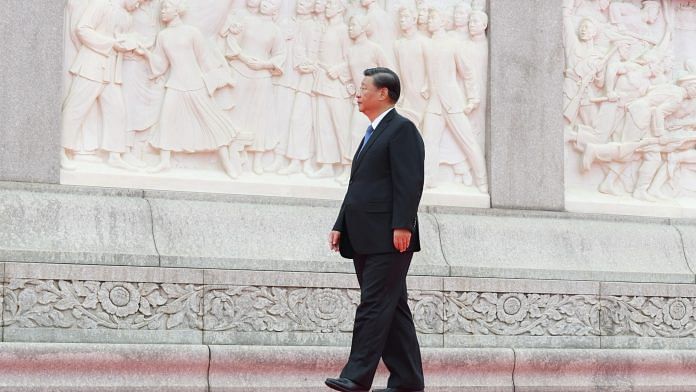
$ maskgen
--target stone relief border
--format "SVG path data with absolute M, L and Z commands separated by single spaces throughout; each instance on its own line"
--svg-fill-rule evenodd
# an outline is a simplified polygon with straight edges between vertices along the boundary
M 360 300 L 358 289 L 156 283 L 107 282 L 82 280 L 9 279 L 0 300 L 3 312 L 0 324 L 6 328 L 106 329 L 131 330 L 191 330 L 251 332 L 351 333 L 354 311 Z M 491 292 L 410 290 L 409 301 L 417 331 L 422 334 L 490 335 L 501 336 L 619 336 L 677 338 L 696 337 L 696 298 L 655 296 L 599 296 L 588 294 L 495 293 Z

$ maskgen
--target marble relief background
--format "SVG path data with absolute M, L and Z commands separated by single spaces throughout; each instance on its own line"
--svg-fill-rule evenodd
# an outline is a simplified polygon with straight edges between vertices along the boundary
M 272 183 L 280 178 L 296 179 L 302 185 L 309 179 L 336 187 L 346 185 L 352 157 L 370 121 L 358 111 L 353 99 L 364 69 L 383 65 L 397 70 L 402 80 L 402 96 L 396 108 L 420 127 L 427 146 L 426 176 L 428 189 L 454 184 L 480 194 L 488 194 L 484 152 L 488 54 L 486 2 L 479 0 L 412 0 L 398 1 L 350 0 L 68 0 L 65 12 L 65 80 L 62 133 L 62 168 L 64 173 L 100 173 L 121 178 L 132 176 L 171 179 L 187 179 L 217 173 L 226 181 L 250 180 Z
M 564 37 L 566 64 L 564 91 L 564 107 L 567 172 L 566 179 L 570 197 L 574 195 L 603 203 L 637 203 L 641 205 L 668 205 L 693 208 L 696 195 L 696 45 L 696 0 L 631 1 L 605 0 L 566 0 L 564 4 Z

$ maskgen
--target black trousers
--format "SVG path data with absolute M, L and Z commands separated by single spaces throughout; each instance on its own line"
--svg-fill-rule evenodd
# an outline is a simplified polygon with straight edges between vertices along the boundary
M 356 313 L 350 357 L 339 377 L 349 379 L 366 388 L 370 388 L 381 357 L 390 373 L 387 387 L 408 390 L 420 390 L 424 388 L 424 382 L 420 350 L 412 317 L 408 304 L 406 277 L 414 252 L 406 252 L 401 254 L 359 255 L 354 256 L 354 264 L 361 291 L 361 301 Z

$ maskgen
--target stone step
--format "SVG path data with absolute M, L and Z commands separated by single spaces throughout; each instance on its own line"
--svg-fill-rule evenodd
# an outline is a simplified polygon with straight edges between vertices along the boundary
M 349 353 L 348 348 L 314 347 L 171 345 L 0 343 L 0 391 L 16 392 L 43 391 L 59 392 L 76 391 L 100 392 L 105 391 L 191 392 L 204 391 L 225 392 L 328 391 L 322 380 L 338 375 Z M 684 350 L 576 350 L 536 349 L 463 349 L 422 349 L 427 392 L 434 392 L 539 392 L 642 391 L 647 392 L 696 391 L 696 352 Z M 384 387 L 389 373 L 381 363 L 373 387 Z

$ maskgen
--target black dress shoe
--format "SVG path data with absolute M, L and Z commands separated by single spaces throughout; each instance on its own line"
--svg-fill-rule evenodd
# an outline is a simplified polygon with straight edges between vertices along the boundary
M 369 392 L 369 388 L 365 388 L 354 382 L 348 379 L 344 378 L 327 378 L 324 383 L 329 387 L 335 390 L 343 392 Z
M 372 392 L 423 392 L 423 390 L 410 390 L 394 388 L 386 388 L 384 389 L 373 389 Z

